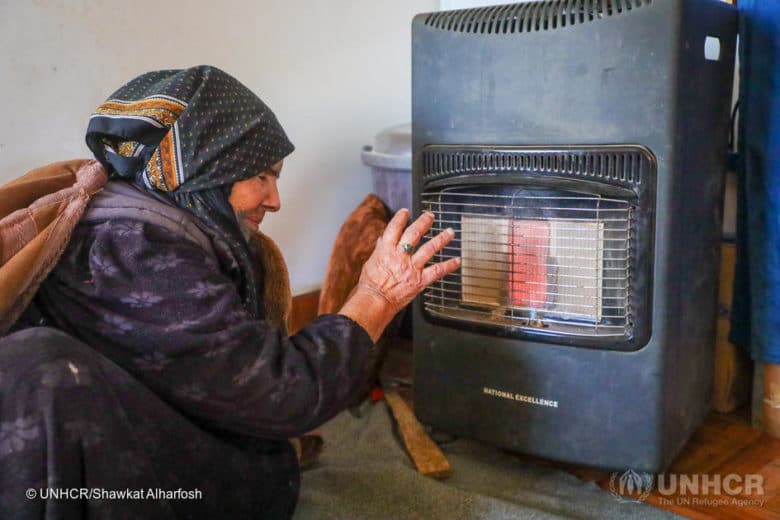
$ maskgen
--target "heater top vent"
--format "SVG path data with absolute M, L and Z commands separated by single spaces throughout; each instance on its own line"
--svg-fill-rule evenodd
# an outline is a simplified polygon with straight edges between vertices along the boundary
M 647 148 L 636 145 L 573 146 L 561 148 L 511 147 L 498 147 L 486 148 L 476 146 L 427 145 L 423 151 L 423 180 L 431 181 L 466 175 L 490 173 L 497 174 L 525 173 L 540 175 L 554 175 L 573 178 L 584 178 L 630 188 L 642 185 L 653 168 L 654 158 Z
M 488 34 L 501 34 L 545 31 L 590 22 L 610 16 L 618 15 L 651 4 L 652 0 L 545 0 L 524 3 L 430 13 L 423 23 L 437 29 L 458 32 Z

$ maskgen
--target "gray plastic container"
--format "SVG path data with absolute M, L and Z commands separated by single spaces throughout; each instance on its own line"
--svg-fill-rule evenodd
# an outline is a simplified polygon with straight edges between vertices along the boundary
M 363 163 L 372 169 L 373 190 L 387 205 L 394 212 L 401 208 L 411 208 L 412 194 L 411 174 L 412 166 L 411 124 L 407 123 L 387 128 L 381 131 L 375 136 L 373 146 L 364 146 L 361 155 Z

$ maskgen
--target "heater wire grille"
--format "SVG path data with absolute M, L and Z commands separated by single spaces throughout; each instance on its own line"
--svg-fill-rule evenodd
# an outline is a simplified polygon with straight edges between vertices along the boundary
M 423 292 L 423 306 L 430 315 L 452 320 L 560 335 L 610 337 L 629 335 L 632 323 L 630 299 L 631 293 L 631 269 L 632 205 L 626 200 L 565 192 L 493 187 L 456 187 L 422 193 L 422 208 L 436 214 L 436 222 L 428 234 L 429 238 L 449 227 L 455 229 L 456 237 L 431 260 L 435 262 L 461 256 L 461 269 L 432 284 Z

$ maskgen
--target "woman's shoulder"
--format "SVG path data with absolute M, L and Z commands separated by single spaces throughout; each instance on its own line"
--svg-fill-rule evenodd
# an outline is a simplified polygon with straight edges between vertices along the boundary
M 214 252 L 212 242 L 195 215 L 180 208 L 163 196 L 142 189 L 126 181 L 112 180 L 107 183 L 103 190 L 93 196 L 80 221 L 80 225 L 92 226 L 111 221 L 129 223 L 163 229 L 168 233 L 195 243 L 213 256 Z

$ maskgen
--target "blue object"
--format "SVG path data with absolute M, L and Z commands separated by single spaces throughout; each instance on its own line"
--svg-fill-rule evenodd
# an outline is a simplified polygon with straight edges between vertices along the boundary
M 740 93 L 739 153 L 738 170 L 737 261 L 734 291 L 731 338 L 733 342 L 748 347 L 754 360 L 775 364 L 780 362 L 780 67 L 780 2 L 761 0 L 741 0 L 739 4 L 740 16 L 740 58 L 741 62 Z

